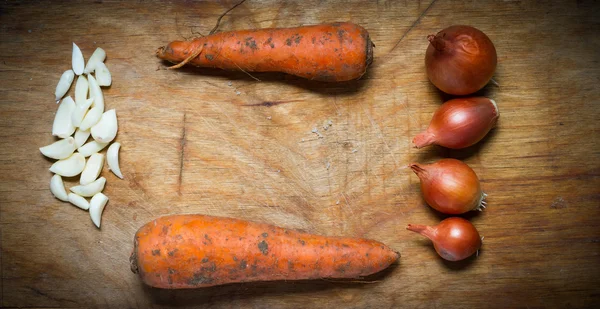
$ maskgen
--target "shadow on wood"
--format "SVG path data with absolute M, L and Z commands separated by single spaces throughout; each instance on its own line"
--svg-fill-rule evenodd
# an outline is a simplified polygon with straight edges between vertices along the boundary
M 466 95 L 452 95 L 444 92 L 440 90 L 436 87 L 430 82 L 428 84 L 430 91 L 436 93 L 439 99 L 439 103 L 441 104 L 449 100 L 457 98 L 476 97 L 481 96 L 491 98 L 493 99 L 493 96 L 499 87 L 498 79 L 495 75 L 490 82 L 485 86 L 481 89 L 474 93 Z
M 210 303 L 229 302 L 233 299 L 240 299 L 259 298 L 266 295 L 274 296 L 281 295 L 311 293 L 318 291 L 324 291 L 332 289 L 360 289 L 367 285 L 380 283 L 394 271 L 399 265 L 398 261 L 392 264 L 387 268 L 375 274 L 358 279 L 332 279 L 312 280 L 257 282 L 238 283 L 195 289 L 188 289 L 172 290 L 152 288 L 139 281 L 145 294 L 156 304 L 174 306 L 192 306 Z
M 359 80 L 354 80 L 342 82 L 327 82 L 310 80 L 284 73 L 278 72 L 251 72 L 247 73 L 240 71 L 232 71 L 213 68 L 204 68 L 187 65 L 177 69 L 169 70 L 174 74 L 182 74 L 199 75 L 209 77 L 226 79 L 231 81 L 262 82 L 285 84 L 299 88 L 303 90 L 325 95 L 350 96 L 360 92 L 363 88 L 369 78 L 369 69 Z M 174 64 L 163 60 L 160 64 L 160 69 L 166 69 Z
M 475 218 L 479 216 L 483 212 L 474 210 L 461 214 L 454 215 L 441 213 L 428 205 L 421 194 L 422 204 L 423 202 L 424 207 L 426 207 L 431 216 L 435 217 L 440 221 L 450 217 L 461 217 L 465 219 L 470 221 Z

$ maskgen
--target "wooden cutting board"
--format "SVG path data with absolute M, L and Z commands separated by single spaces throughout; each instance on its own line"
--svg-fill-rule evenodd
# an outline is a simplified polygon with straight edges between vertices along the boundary
M 348 20 L 366 27 L 376 45 L 374 63 L 360 81 L 335 84 L 312 82 L 281 74 L 253 74 L 259 81 L 243 73 L 191 68 L 170 71 L 153 55 L 156 48 L 172 41 L 208 33 L 222 13 L 236 1 L 206 2 L 1 2 L 0 7 L 0 245 L 0 307 L 156 308 L 166 306 L 209 308 L 321 308 L 484 308 L 591 307 L 600 303 L 600 125 L 600 52 L 600 6 L 592 1 L 533 2 L 511 1 L 439 1 L 247 1 L 223 18 L 219 30 L 291 26 Z M 134 233 L 143 224 L 161 215 L 196 213 L 242 218 L 321 234 L 374 238 L 401 252 L 400 262 L 368 283 L 329 281 L 240 284 L 197 290 L 169 291 L 146 288 L 130 270 L 128 261 Z M 79 45 L 87 59 L 97 46 L 105 49 L 114 84 L 104 91 L 106 107 L 118 110 L 122 181 L 105 169 L 102 174 L 108 180 L 104 192 L 110 199 L 102 219 L 102 229 L 95 228 L 87 212 L 53 198 L 49 190 L 51 160 L 45 159 L 37 149 L 54 141 L 50 131 L 57 105 L 53 101 L 54 90 L 61 73 L 70 68 L 72 41 Z M 481 93 L 497 100 L 501 115 L 498 127 L 483 142 L 460 152 L 435 147 L 419 150 L 411 148 L 412 137 L 426 127 L 434 110 L 446 99 L 428 81 L 423 67 L 427 35 L 453 24 L 470 24 L 486 32 L 497 47 L 499 64 L 495 78 L 500 86 L 487 86 Z M 405 230 L 407 223 L 435 224 L 444 218 L 429 208 L 421 197 L 418 178 L 406 167 L 409 162 L 432 162 L 446 156 L 462 159 L 476 171 L 488 196 L 488 210 L 466 215 L 486 238 L 479 256 L 455 264 L 441 261 L 427 240 Z

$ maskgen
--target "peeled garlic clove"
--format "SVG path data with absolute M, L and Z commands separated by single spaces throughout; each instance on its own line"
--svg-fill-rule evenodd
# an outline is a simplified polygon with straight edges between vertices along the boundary
M 93 140 L 78 148 L 78 152 L 82 154 L 84 157 L 88 157 L 100 151 L 108 145 L 108 143 L 100 143 L 94 140 Z
M 101 219 L 102 213 L 108 201 L 109 200 L 107 196 L 102 193 L 96 193 L 91 199 L 89 213 L 90 211 L 90 216 L 94 224 L 99 228 L 100 228 L 101 223 Z
M 70 136 L 74 133 L 75 129 L 72 123 L 71 119 L 71 115 L 75 107 L 75 103 L 70 96 L 63 99 L 57 110 L 53 124 L 52 135 L 57 136 L 62 138 L 66 138 Z
M 83 197 L 73 193 L 69 193 L 68 196 L 68 201 L 74 205 L 82 209 L 87 210 L 90 208 L 90 203 Z
M 103 111 L 104 109 L 104 105 L 103 94 L 99 84 L 98 83 L 96 79 L 92 75 L 88 75 L 89 91 L 90 98 L 94 98 L 94 101 L 93 106 L 96 107 L 101 107 Z
M 108 143 L 112 141 L 116 136 L 118 128 L 116 112 L 115 109 L 111 109 L 103 114 L 99 122 L 91 128 L 91 135 L 96 141 L 104 143 Z
M 79 127 L 85 116 L 88 111 L 89 108 L 92 104 L 94 99 L 92 98 L 86 100 L 82 103 L 78 104 L 77 103 L 71 115 L 71 120 L 72 124 L 76 127 Z
M 84 58 L 80 49 L 75 43 L 73 43 L 72 62 L 72 64 L 73 70 L 76 75 L 80 75 L 83 73 L 85 64 L 84 59 Z
M 84 73 L 88 74 L 94 72 L 95 68 L 96 69 L 96 64 L 104 62 L 106 55 L 105 51 L 101 48 L 97 48 L 89 59 L 85 67 L 84 72 Z
M 88 111 L 79 125 L 79 128 L 83 130 L 88 130 L 99 122 L 102 116 L 103 112 L 103 107 L 99 106 L 97 106 L 92 108 Z
M 97 81 L 100 86 L 110 86 L 112 81 L 112 80 L 110 72 L 105 64 L 101 62 L 102 63 L 98 63 L 96 67 L 95 74 Z
M 76 148 L 79 148 L 83 146 L 84 145 L 91 134 L 92 133 L 88 130 L 82 130 L 79 128 L 78 128 L 75 133 L 74 138 Z
M 81 174 L 80 179 L 80 185 L 87 185 L 95 181 L 99 175 L 103 167 L 104 163 L 104 155 L 100 153 L 96 153 L 91 155 L 86 164 Z
M 77 105 L 79 105 L 83 104 L 86 100 L 88 93 L 89 88 L 89 84 L 86 77 L 84 75 L 80 75 L 77 80 L 75 90 L 75 101 Z
M 115 142 L 108 148 L 106 158 L 108 165 L 109 169 L 118 177 L 122 179 L 123 179 L 123 176 L 120 170 L 119 163 L 119 157 L 120 143 L 116 142 Z
M 69 157 L 65 159 L 60 160 L 56 162 L 51 166 L 49 170 L 54 173 L 64 177 L 70 177 L 75 176 L 79 174 L 83 171 L 86 164 L 85 158 L 81 153 L 76 152 Z
M 68 158 L 75 151 L 76 147 L 74 138 L 69 136 L 68 138 L 62 139 L 51 144 L 40 148 L 39 149 L 42 154 L 47 157 L 58 160 Z
M 67 93 L 74 79 L 75 73 L 71 70 L 67 70 L 62 74 L 56 87 L 55 94 L 55 99 L 57 103 L 58 103 L 61 98 Z
M 75 186 L 70 188 L 71 191 L 76 194 L 85 197 L 90 197 L 100 192 L 104 189 L 106 183 L 106 179 L 105 177 L 101 177 L 96 180 L 86 185 L 81 185 Z
M 58 199 L 62 201 L 68 201 L 68 197 L 64 184 L 60 175 L 55 174 L 51 179 L 50 184 L 50 189 L 52 194 Z

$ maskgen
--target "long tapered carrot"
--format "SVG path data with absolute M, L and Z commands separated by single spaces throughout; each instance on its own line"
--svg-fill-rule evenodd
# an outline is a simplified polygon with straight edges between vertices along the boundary
M 323 278 L 357 278 L 381 271 L 399 258 L 399 254 L 381 243 L 373 240 L 313 235 L 270 225 L 229 218 L 200 215 L 176 215 L 158 218 L 141 227 L 135 235 L 134 247 L 130 260 L 132 272 L 138 273 L 144 283 L 157 288 L 174 289 L 206 287 L 231 283 L 260 281 L 318 279 Z
M 202 67 L 218 68 L 228 70 L 242 70 L 248 72 L 282 72 L 313 80 L 334 82 L 357 79 L 363 75 L 373 58 L 373 45 L 366 30 L 360 26 L 350 23 L 333 23 L 292 28 L 275 28 L 222 32 L 198 38 L 191 41 L 175 41 L 155 51 L 159 58 L 175 63 L 187 63 Z

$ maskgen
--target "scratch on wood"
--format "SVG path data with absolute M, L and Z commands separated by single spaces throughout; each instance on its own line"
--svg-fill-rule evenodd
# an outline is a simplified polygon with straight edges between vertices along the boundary
M 183 123 L 182 134 L 180 140 L 180 155 L 179 166 L 178 185 L 178 189 L 177 191 L 179 196 L 181 196 L 182 177 L 183 173 L 183 169 L 185 153 L 186 137 L 186 112 L 184 111 L 183 119 Z
M 420 21 L 426 14 L 437 0 L 433 0 L 430 4 L 420 15 L 415 21 L 409 28 L 400 38 L 390 51 L 389 50 L 388 54 L 394 51 L 395 49 L 400 43 L 408 34 Z
M 297 100 L 290 100 L 286 101 L 265 101 L 260 103 L 248 104 L 244 104 L 241 106 L 257 106 L 270 107 L 286 103 L 291 103 L 299 101 Z
M 388 150 L 392 158 L 393 163 L 394 165 L 394 169 L 398 169 L 398 164 L 395 162 L 397 162 L 392 150 L 388 143 L 385 140 L 385 136 L 384 138 L 383 132 L 380 127 L 379 127 L 371 116 L 367 109 L 361 104 L 362 107 L 364 112 L 369 120 L 371 125 L 377 132 L 378 137 L 380 138 L 382 142 Z
M 76 303 L 75 301 L 63 298 L 55 297 L 52 296 L 36 288 L 30 287 L 28 287 L 29 289 L 38 295 L 42 296 L 55 301 L 61 302 L 65 302 Z

